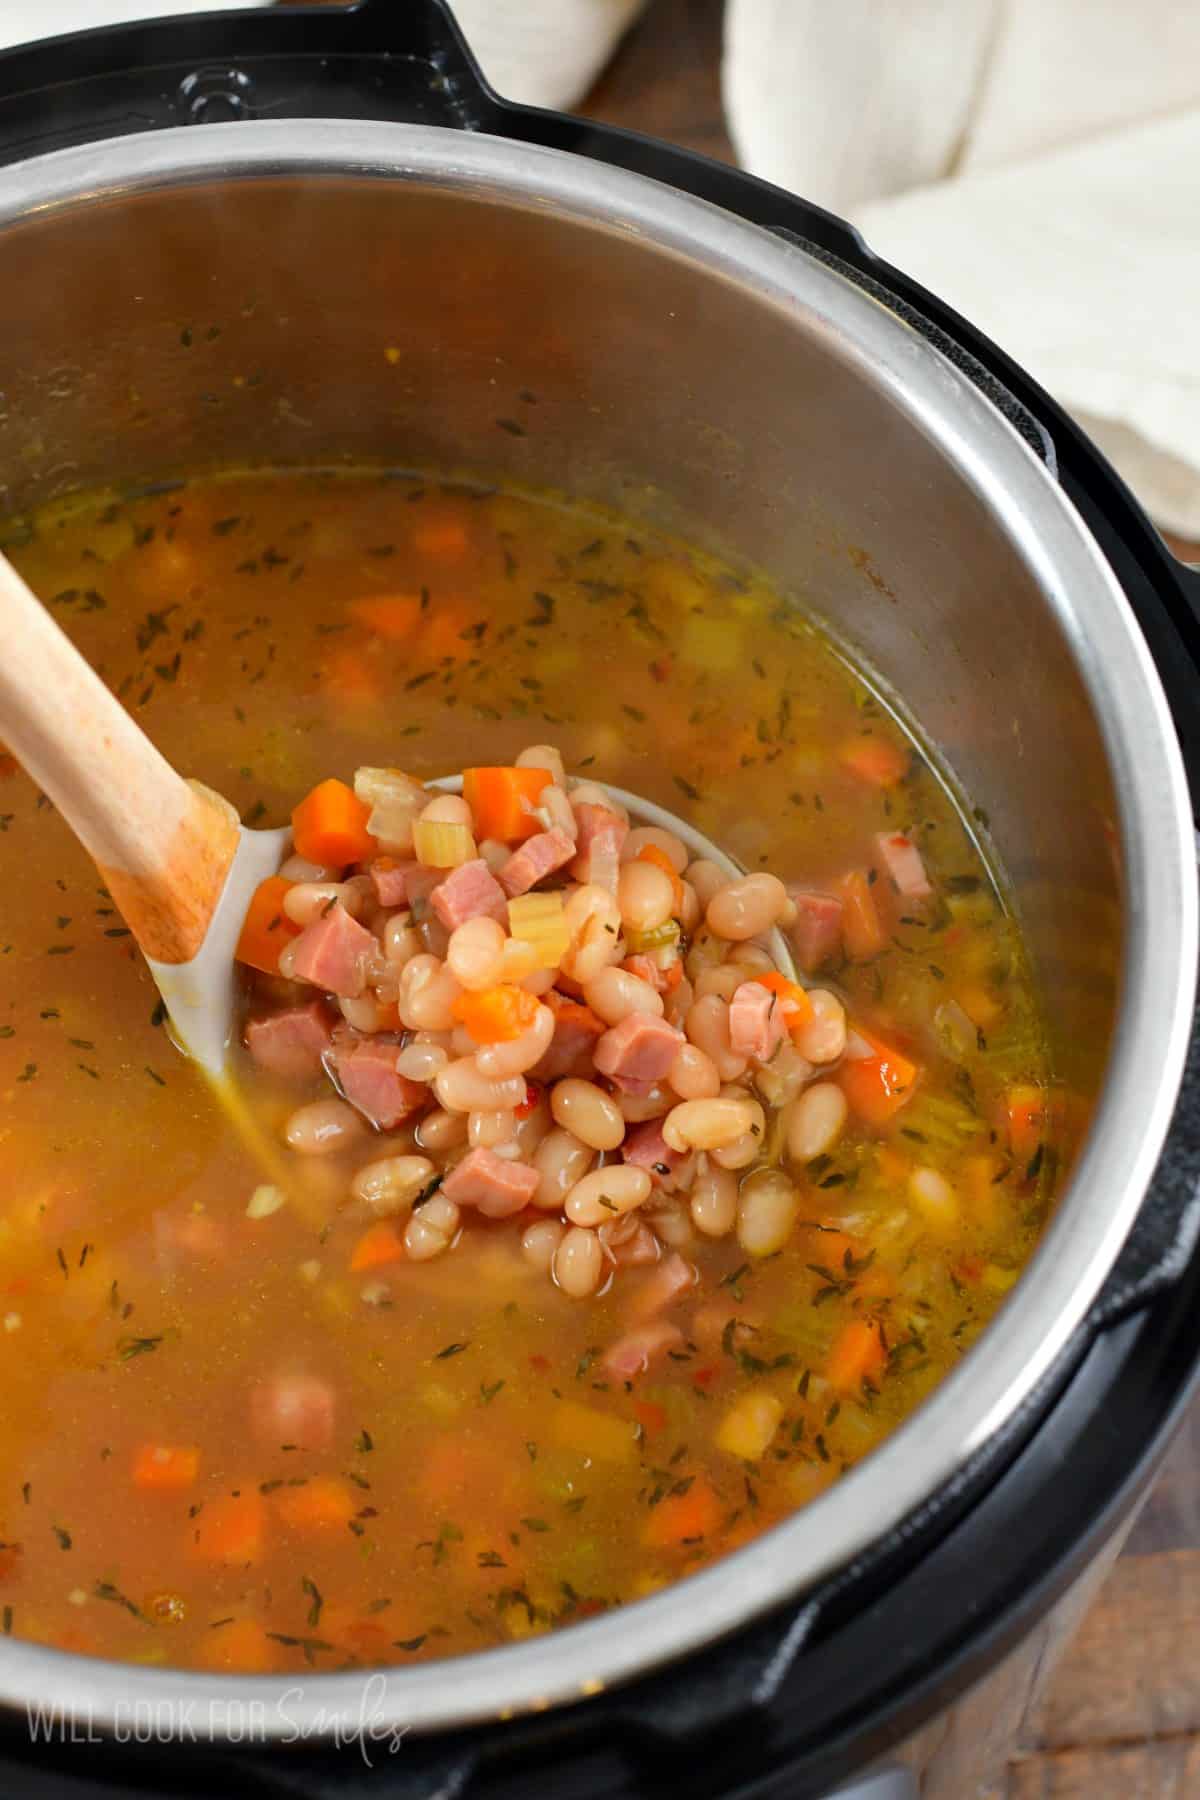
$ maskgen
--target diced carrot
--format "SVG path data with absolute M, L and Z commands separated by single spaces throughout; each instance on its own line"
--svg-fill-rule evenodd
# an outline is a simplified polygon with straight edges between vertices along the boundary
M 1003 1016 L 1004 1008 L 1002 1003 L 991 990 L 982 983 L 970 983 L 961 985 L 954 996 L 975 1027 L 986 1032 Z
M 205 1503 L 193 1524 L 190 1551 L 193 1559 L 231 1565 L 242 1565 L 256 1562 L 262 1553 L 265 1521 L 265 1503 L 256 1489 L 218 1497 Z
M 283 899 L 292 884 L 280 876 L 271 876 L 259 884 L 249 904 L 235 953 L 238 962 L 267 974 L 278 974 L 279 955 L 289 942 L 299 935 L 301 928 L 283 912 Z
M 478 840 L 493 839 L 503 842 L 519 842 L 544 828 L 533 813 L 543 789 L 554 780 L 550 771 L 524 767 L 483 767 L 464 770 L 463 795 L 472 812 Z
M 718 1530 L 724 1509 L 713 1487 L 701 1476 L 697 1476 L 685 1493 L 668 1495 L 651 1510 L 643 1527 L 642 1540 L 648 1547 L 660 1549 L 683 1547 L 711 1538 Z
M 528 1030 L 536 1016 L 539 1003 L 536 997 L 523 989 L 510 984 L 501 984 L 491 988 L 463 992 L 453 1003 L 452 1012 L 477 1044 L 484 1045 L 515 1040 Z
M 320 783 L 295 808 L 292 815 L 293 841 L 296 854 L 310 862 L 342 868 L 370 857 L 376 843 L 366 828 L 370 810 L 345 783 L 334 777 Z
M 853 961 L 864 961 L 876 956 L 884 948 L 885 934 L 879 911 L 866 872 L 854 869 L 835 884 L 843 903 L 842 935 L 847 956 Z
M 832 1386 L 843 1392 L 858 1388 L 865 1380 L 876 1378 L 886 1363 L 886 1352 L 879 1326 L 874 1320 L 852 1319 L 843 1327 L 830 1348 L 825 1367 L 825 1376 Z
M 1032 1084 L 1018 1084 L 1009 1089 L 1005 1098 L 1005 1110 L 1009 1143 L 1017 1162 L 1027 1165 L 1050 1132 L 1050 1096 L 1047 1090 Z
M 202 1640 L 199 1656 L 201 1666 L 211 1671 L 247 1674 L 266 1673 L 274 1666 L 276 1653 L 262 1626 L 251 1618 L 236 1618 L 227 1623 L 207 1632 Z
M 573 1026 L 598 1038 L 608 1027 L 590 1007 L 565 995 L 556 988 L 551 988 L 541 998 L 555 1015 L 556 1023 Z
M 634 1401 L 633 1406 L 634 1414 L 646 1434 L 650 1436 L 656 1435 L 665 1429 L 668 1421 L 666 1410 L 660 1404 L 649 1401 Z
M 872 1047 L 873 1055 L 845 1061 L 836 1077 L 852 1111 L 866 1123 L 878 1127 L 885 1125 L 910 1098 L 918 1076 L 917 1066 L 900 1052 L 863 1030 L 859 1025 L 854 1029 Z
M 288 1528 L 299 1531 L 323 1530 L 328 1528 L 347 1525 L 354 1516 L 359 1504 L 348 1483 L 337 1477 L 314 1477 L 300 1486 L 280 1488 L 275 1495 L 275 1504 L 281 1520 Z
M 909 770 L 911 758 L 907 749 L 882 738 L 867 733 L 851 740 L 842 747 L 839 757 L 841 764 L 864 782 L 882 788 L 891 788 L 904 779 Z
M 854 1261 L 863 1253 L 860 1241 L 837 1228 L 827 1229 L 814 1223 L 811 1227 L 811 1235 L 805 1241 L 805 1253 L 808 1261 L 839 1272 L 845 1267 L 847 1257 Z
M 343 644 L 331 649 L 322 660 L 320 671 L 321 687 L 342 702 L 351 702 L 361 706 L 377 705 L 383 699 L 383 683 L 381 674 L 370 658 L 357 648 Z
M 677 957 L 675 961 L 669 964 L 663 972 L 663 993 L 671 994 L 680 984 L 683 978 L 683 963 L 681 958 Z
M 670 857 L 658 845 L 648 844 L 639 851 L 636 860 L 649 863 L 661 869 L 671 879 L 673 888 L 672 915 L 678 917 L 682 910 L 684 899 L 683 884 Z
M 430 518 L 423 520 L 413 532 L 411 540 L 414 548 L 422 555 L 439 560 L 454 560 L 463 556 L 468 548 L 469 540 L 467 530 L 458 519 L 447 517 L 442 519 Z
M 351 1272 L 359 1273 L 387 1266 L 403 1260 L 405 1255 L 403 1237 L 394 1220 L 386 1218 L 369 1227 L 357 1240 L 352 1251 L 349 1266 Z
M 140 1489 L 152 1491 L 177 1492 L 191 1487 L 197 1479 L 200 1463 L 200 1453 L 197 1447 L 174 1447 L 155 1444 L 144 1444 L 135 1454 L 132 1473 L 134 1485 Z
M 415 636 L 422 622 L 422 611 L 420 599 L 417 595 L 398 595 L 384 594 L 351 601 L 347 609 L 352 618 L 364 625 L 377 636 L 388 640 L 405 642 Z
M 777 1008 L 782 1014 L 790 1035 L 795 1039 L 813 1017 L 813 1006 L 806 990 L 777 971 L 771 971 L 755 978 L 758 984 L 762 985 L 777 996 Z
M 691 1372 L 691 1380 L 694 1385 L 704 1389 L 711 1386 L 717 1378 L 717 1370 L 711 1366 L 704 1366 Z

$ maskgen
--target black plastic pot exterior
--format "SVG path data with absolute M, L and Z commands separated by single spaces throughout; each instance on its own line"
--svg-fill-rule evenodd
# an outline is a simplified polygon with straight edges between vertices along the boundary
M 1090 1313 L 1024 1410 L 925 1511 L 804 1602 L 763 1618 L 701 1656 L 562 1714 L 412 1741 L 369 1775 L 356 1752 L 261 1756 L 233 1749 L 194 1751 L 88 1745 L 31 1746 L 12 1731 L 5 1791 L 69 1795 L 73 1778 L 115 1795 L 144 1779 L 209 1794 L 234 1780 L 240 1793 L 526 1794 L 535 1765 L 557 1796 L 676 1793 L 682 1767 L 696 1795 L 819 1795 L 903 1746 L 1024 1640 L 1112 1540 L 1143 1493 L 1196 1379 L 1200 1154 L 1200 1059 L 1195 1042 L 1172 1137 L 1122 1257 Z M 260 115 L 362 117 L 446 125 L 560 149 L 648 176 L 769 229 L 833 265 L 927 336 L 999 408 L 1051 470 L 1097 539 L 1134 610 L 1171 703 L 1195 796 L 1200 795 L 1200 580 L 1171 557 L 1125 488 L 1083 435 L 1024 373 L 934 297 L 875 257 L 850 228 L 832 216 L 737 172 L 635 136 L 503 103 L 486 89 L 439 0 L 401 9 L 375 0 L 344 12 L 287 8 L 86 35 L 0 57 L 0 162 L 154 127 Z

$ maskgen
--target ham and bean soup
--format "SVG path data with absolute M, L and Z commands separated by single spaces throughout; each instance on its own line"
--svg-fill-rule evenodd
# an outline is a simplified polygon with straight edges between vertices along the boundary
M 0 853 L 7 876 L 0 936 L 0 1359 L 0 1614 L 4 1633 L 96 1655 L 222 1671 L 329 1670 L 475 1651 L 571 1623 L 662 1587 L 759 1534 L 837 1482 L 960 1360 L 1019 1275 L 1055 1186 L 1051 1091 L 1035 997 L 1014 927 L 964 814 L 880 698 L 796 609 L 764 586 L 612 516 L 542 498 L 366 470 L 240 475 L 72 501 L 8 528 L 6 548 L 129 708 L 178 767 L 232 796 L 249 824 L 293 822 L 293 853 L 253 899 L 238 946 L 246 996 L 236 1081 L 256 1130 L 248 1134 L 172 1046 L 151 980 L 94 869 L 11 758 L 0 760 Z M 624 810 L 609 784 L 676 811 L 737 860 L 738 876 Z

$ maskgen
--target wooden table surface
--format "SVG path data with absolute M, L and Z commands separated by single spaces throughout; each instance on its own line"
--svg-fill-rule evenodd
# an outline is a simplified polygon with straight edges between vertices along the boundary
M 1053 1680 L 1036 1738 L 1009 1767 L 1007 1800 L 1200 1800 L 1200 1407 L 1196 1402 L 1118 1562 Z M 727 161 L 736 160 L 722 119 L 719 85 L 721 0 L 654 0 L 580 110 L 600 120 L 634 128 Z M 1176 543 L 1178 552 L 1200 562 L 1200 547 Z

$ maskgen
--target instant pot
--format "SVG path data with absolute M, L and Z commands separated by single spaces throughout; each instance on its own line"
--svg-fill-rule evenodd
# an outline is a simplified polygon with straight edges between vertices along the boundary
M 1200 796 L 1200 578 L 1174 560 L 1110 467 L 1053 402 L 994 346 L 824 211 L 730 169 L 633 135 L 503 102 L 486 87 L 441 0 L 215 15 L 82 34 L 0 56 L 0 504 L 8 514 L 81 485 L 154 481 L 211 462 L 371 460 L 479 471 L 607 502 L 761 569 L 827 625 L 935 743 L 1007 874 L 1056 1034 L 1056 1064 L 1091 1116 L 1042 1247 L 992 1326 L 923 1408 L 828 1494 L 753 1545 L 658 1595 L 560 1634 L 474 1656 L 383 1672 L 224 1679 L 83 1659 L 9 1639 L 0 1642 L 0 1773 L 5 1793 L 458 1796 L 854 1796 L 856 1800 L 956 1800 L 993 1793 L 1047 1673 L 1112 1561 L 1193 1389 L 1200 1346 L 1200 1042 L 1194 1030 L 1197 906 L 1193 809 Z

